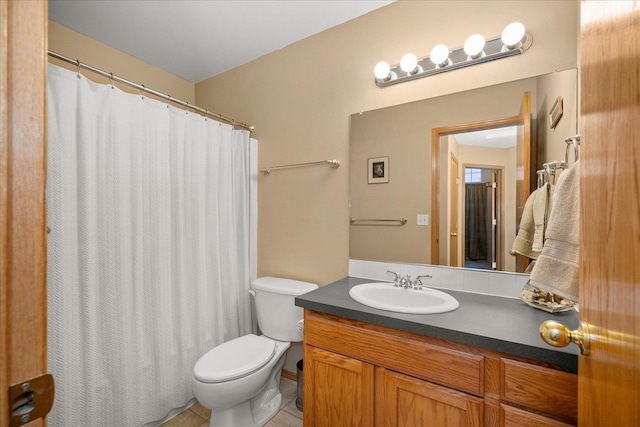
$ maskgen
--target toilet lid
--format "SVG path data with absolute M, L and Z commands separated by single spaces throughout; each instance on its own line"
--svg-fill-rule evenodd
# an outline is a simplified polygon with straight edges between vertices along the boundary
M 220 382 L 232 380 L 252 373 L 259 369 L 269 362 L 275 353 L 275 341 L 265 337 L 250 334 L 229 341 L 212 349 L 200 358 L 194 368 L 194 375 L 197 380 L 204 382 Z

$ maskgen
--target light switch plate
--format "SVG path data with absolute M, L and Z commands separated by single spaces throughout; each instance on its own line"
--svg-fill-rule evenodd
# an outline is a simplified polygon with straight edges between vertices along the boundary
M 418 214 L 417 217 L 417 225 L 429 226 L 429 215 L 427 214 Z

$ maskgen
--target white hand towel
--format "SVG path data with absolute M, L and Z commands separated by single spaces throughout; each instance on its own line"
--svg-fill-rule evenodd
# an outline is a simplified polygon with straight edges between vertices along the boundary
M 556 294 L 573 302 L 578 302 L 579 286 L 579 255 L 580 189 L 580 175 L 579 160 L 571 168 L 563 172 L 559 179 L 555 189 L 552 208 L 549 217 L 543 249 L 531 274 L 531 284 L 538 289 Z
M 512 252 L 531 258 L 536 259 L 540 255 L 540 251 L 533 251 L 532 247 L 534 239 L 535 230 L 534 213 L 533 212 L 535 201 L 540 191 L 536 190 L 530 194 L 525 204 L 518 233 L 512 247 Z
M 532 247 L 532 251 L 540 253 L 543 247 L 548 219 L 552 203 L 552 198 L 555 187 L 548 183 L 546 183 L 536 191 L 538 193 L 533 206 L 534 224 L 535 229 Z

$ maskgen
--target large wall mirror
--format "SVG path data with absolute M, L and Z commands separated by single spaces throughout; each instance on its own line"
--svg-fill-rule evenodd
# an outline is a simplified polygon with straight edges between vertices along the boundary
M 516 208 L 536 185 L 536 170 L 545 162 L 565 159 L 565 138 L 575 135 L 577 127 L 577 70 L 571 69 L 554 73 L 351 115 L 350 152 L 350 259 L 445 265 L 517 272 L 516 259 L 509 253 L 517 231 L 519 213 Z M 530 145 L 517 146 L 523 132 L 519 116 L 524 100 L 529 97 Z M 516 187 L 523 178 L 523 165 L 528 165 L 530 186 L 518 202 Z M 550 112 L 556 101 L 562 104 L 562 115 L 557 123 L 551 123 Z

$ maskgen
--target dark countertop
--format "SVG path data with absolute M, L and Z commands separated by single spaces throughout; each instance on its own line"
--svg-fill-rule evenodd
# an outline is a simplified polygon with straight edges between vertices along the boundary
M 546 344 L 539 336 L 539 325 L 546 320 L 557 320 L 572 330 L 579 327 L 579 316 L 575 310 L 559 313 L 548 313 L 531 307 L 518 299 L 501 297 L 440 289 L 456 298 L 460 304 L 459 308 L 451 312 L 436 314 L 403 314 L 371 308 L 355 301 L 349 295 L 349 290 L 356 285 L 374 281 L 367 279 L 348 277 L 295 298 L 296 306 L 319 312 L 442 339 L 511 355 L 523 357 L 553 364 L 568 372 L 577 373 L 579 349 L 574 345 L 562 348 L 555 348 Z

